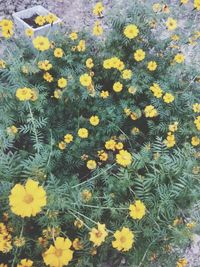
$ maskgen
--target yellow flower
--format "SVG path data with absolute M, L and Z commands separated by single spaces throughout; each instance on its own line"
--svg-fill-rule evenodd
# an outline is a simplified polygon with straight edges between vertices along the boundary
M 0 60 L 0 69 L 2 69 L 6 68 L 6 64 L 4 60 Z
M 52 24 L 58 20 L 58 18 L 55 14 L 51 13 L 49 13 L 49 14 L 45 16 L 46 21 L 51 24 Z
M 94 243 L 94 246 L 99 246 L 104 242 L 106 237 L 108 236 L 108 232 L 106 230 L 105 224 L 100 224 L 98 221 L 97 226 L 97 228 L 92 228 L 89 234 L 90 237 L 89 240 Z
M 131 131 L 131 132 L 133 135 L 137 135 L 140 131 L 139 128 L 135 127 L 133 127 Z
M 69 38 L 73 41 L 77 39 L 78 39 L 78 34 L 76 32 L 72 32 L 71 34 L 70 32 Z
M 62 93 L 63 93 L 60 89 L 56 89 L 55 91 L 54 89 L 54 96 L 57 100 L 58 99 L 62 97 Z
M 56 48 L 54 51 L 54 56 L 57 58 L 62 58 L 64 53 L 62 49 L 60 48 Z
M 96 4 L 93 9 L 93 14 L 96 16 L 101 16 L 104 9 L 104 7 L 102 3 L 103 2 L 100 2 L 96 3 Z
M 60 150 L 64 150 L 66 147 L 66 143 L 62 141 L 60 142 L 59 142 L 58 146 Z
M 188 261 L 184 258 L 182 258 L 178 260 L 176 264 L 176 267 L 183 267 L 187 266 Z
M 194 146 L 198 146 L 200 143 L 200 138 L 196 137 L 198 136 L 193 136 L 191 142 L 192 145 Z
M 198 103 L 197 103 L 193 104 L 192 108 L 193 106 L 193 111 L 196 113 L 200 113 L 200 104 Z
M 74 249 L 77 250 L 82 250 L 83 248 L 83 244 L 79 238 L 76 238 L 74 239 L 72 244 Z
M 130 229 L 126 227 L 123 227 L 121 231 L 117 230 L 114 234 L 115 241 L 112 241 L 112 246 L 118 250 L 119 251 L 128 251 L 132 248 L 134 241 L 134 235 L 132 231 L 130 231 Z
M 106 161 L 108 158 L 108 154 L 103 150 L 99 151 L 98 150 L 98 155 L 100 160 L 102 161 Z
M 48 38 L 46 37 L 41 36 L 37 36 L 37 37 L 33 39 L 33 43 L 34 47 L 40 51 L 44 51 L 49 49 L 50 47 L 50 43 Z
M 103 29 L 100 22 L 98 21 L 96 22 L 95 23 L 93 29 L 93 35 L 98 36 L 102 35 L 103 33 Z
M 25 31 L 25 33 L 28 37 L 32 37 L 34 33 L 34 32 L 31 28 L 27 28 Z
M 92 195 L 91 191 L 90 191 L 86 189 L 81 192 L 81 197 L 84 202 L 89 202 L 91 200 L 92 196 Z
M 109 97 L 109 92 L 107 91 L 101 91 L 100 96 L 101 98 L 105 99 Z
M 131 79 L 132 75 L 132 71 L 128 69 L 124 69 L 126 70 L 123 70 L 122 74 L 122 78 L 127 80 L 130 79 Z
M 51 245 L 47 251 L 43 254 L 43 259 L 46 265 L 49 265 L 53 267 L 62 267 L 68 265 L 68 263 L 72 260 L 73 256 L 73 252 L 70 248 L 72 244 L 72 243 L 69 238 L 57 237 L 54 243 L 54 245 Z
M 146 208 L 143 202 L 139 200 L 136 200 L 134 204 L 131 204 L 129 207 L 129 209 L 130 213 L 129 211 L 130 216 L 134 219 L 139 219 L 139 220 L 143 218 L 146 212 Z
M 177 28 L 177 21 L 172 18 L 169 17 L 166 22 L 166 27 L 167 25 L 168 30 L 173 30 Z
M 86 48 L 85 40 L 80 40 L 78 45 L 77 48 L 79 52 L 84 52 Z
M 38 63 L 38 67 L 43 70 L 47 71 L 51 69 L 52 68 L 52 64 L 48 61 L 50 60 L 45 60 L 43 61 L 39 61 Z
M 172 35 L 171 38 L 173 41 L 177 41 L 180 40 L 180 36 L 176 34 L 174 35 Z
M 155 117 L 159 114 L 158 113 L 154 106 L 153 105 L 149 105 L 147 106 L 146 106 L 144 110 L 145 116 L 146 117 L 151 117 L 149 118 L 154 117 Z
M 50 83 L 51 82 L 55 79 L 53 77 L 49 72 L 45 72 L 43 76 L 43 77 L 46 81 Z
M 139 31 L 136 25 L 132 24 L 130 24 L 126 26 L 124 30 L 124 34 L 127 38 L 132 39 L 134 38 L 138 35 Z
M 44 16 L 37 16 L 35 19 L 35 23 L 40 26 L 43 26 L 46 22 L 46 20 Z
M 174 134 L 173 134 L 170 132 L 168 132 L 168 136 L 167 137 L 165 141 L 164 139 L 164 144 L 169 148 L 174 147 L 174 146 L 176 143 L 175 137 Z
M 123 88 L 123 85 L 119 82 L 115 82 L 113 85 L 113 90 L 116 92 L 121 92 Z
M 9 202 L 11 209 L 13 213 L 22 217 L 26 217 L 35 216 L 41 211 L 44 206 L 46 206 L 46 193 L 42 186 L 39 186 L 39 183 L 33 180 L 29 179 L 28 179 L 25 185 L 25 186 L 18 184 L 17 184 L 12 188 L 11 193 L 9 197 Z
M 0 267 L 8 267 L 8 265 L 3 263 L 0 263 Z
M 2 27 L 2 29 L 8 30 L 12 30 L 13 26 L 13 22 L 10 20 L 6 19 L 2 19 L 0 22 L 0 27 Z
M 169 125 L 169 131 L 173 132 L 177 131 L 178 127 L 178 122 L 174 122 L 174 123 Z
M 23 247 L 25 244 L 25 238 L 23 237 L 15 237 L 14 241 L 14 245 L 17 247 Z
M 100 121 L 98 116 L 91 116 L 90 119 L 90 124 L 94 126 L 97 126 L 99 124 L 99 120 Z
M 89 134 L 87 129 L 85 128 L 80 128 L 78 131 L 78 136 L 81 138 L 88 138 L 88 136 Z
M 3 29 L 2 27 L 2 36 L 6 38 L 10 38 L 14 33 L 13 30 Z
M 93 170 L 96 169 L 97 165 L 95 160 L 91 160 L 87 161 L 87 167 L 89 170 Z
M 33 261 L 32 261 L 28 259 L 23 259 L 19 262 L 21 263 L 16 266 L 19 267 L 29 267 L 33 266 Z
M 62 77 L 62 79 L 61 77 L 58 81 L 58 87 L 63 88 L 67 86 L 67 80 L 66 79 Z
M 194 221 L 190 221 L 192 222 L 188 222 L 186 225 L 186 226 L 188 229 L 192 229 L 197 226 L 197 223 Z
M 200 10 L 200 0 L 194 0 L 194 8 L 198 10 Z
M 16 92 L 16 97 L 21 101 L 26 101 L 31 99 L 32 95 L 32 90 L 29 88 L 26 87 L 22 88 L 18 88 Z
M 7 128 L 7 133 L 10 134 L 16 134 L 18 132 L 18 128 L 15 126 L 13 125 Z
M 132 157 L 130 153 L 126 150 L 120 150 L 118 154 L 116 156 L 116 162 L 122 166 L 125 167 L 131 164 L 132 160 Z
M 131 87 L 128 88 L 128 92 L 133 95 L 137 92 L 137 88 L 131 86 Z
M 107 141 L 106 140 L 105 147 L 106 149 L 115 151 L 115 148 L 116 144 L 115 140 L 111 139 Z
M 74 226 L 78 228 L 78 229 L 82 228 L 82 227 L 84 224 L 82 220 L 78 219 L 77 218 L 74 222 Z
M 172 94 L 168 93 L 166 93 L 163 97 L 163 99 L 165 103 L 169 103 L 173 102 L 175 98 L 174 97 Z
M 195 120 L 194 121 L 195 124 L 197 129 L 200 131 L 200 116 L 197 116 Z
M 141 49 L 140 49 L 136 50 L 136 52 L 134 54 L 134 59 L 139 62 L 140 61 L 142 61 L 145 57 L 145 52 Z
M 161 5 L 158 3 L 154 3 L 156 4 L 153 4 L 152 8 L 155 13 L 156 11 L 156 13 L 161 11 Z
M 80 77 L 80 81 L 81 85 L 86 87 L 90 86 L 92 82 L 92 78 L 86 73 L 84 75 L 83 73 Z
M 185 57 L 182 53 L 178 53 L 174 58 L 174 61 L 178 63 L 183 63 L 185 59 Z
M 158 98 L 162 97 L 163 92 L 159 85 L 157 83 L 153 83 L 153 84 L 150 88 L 150 89 L 153 93 L 156 98 Z
M 87 68 L 91 69 L 92 68 L 94 67 L 93 59 L 92 58 L 88 58 L 86 61 L 86 64 Z
M 122 142 L 118 142 L 115 146 L 116 149 L 119 150 L 123 149 L 123 143 Z
M 65 144 L 66 143 L 71 143 L 73 140 L 73 135 L 71 134 L 66 134 L 64 137 Z
M 151 71 L 155 71 L 157 67 L 157 63 L 155 61 L 152 61 L 148 62 L 147 68 Z

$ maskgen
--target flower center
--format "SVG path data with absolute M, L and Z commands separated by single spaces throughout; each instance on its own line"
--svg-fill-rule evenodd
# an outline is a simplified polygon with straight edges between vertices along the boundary
M 57 257 L 61 257 L 62 255 L 62 249 L 56 249 L 55 254 Z
M 29 204 L 34 201 L 32 200 L 34 199 L 32 195 L 31 194 L 27 194 L 23 197 L 25 198 L 23 199 L 25 203 Z
M 99 231 L 97 231 L 96 236 L 98 238 L 102 236 L 102 233 Z
M 126 237 L 122 236 L 120 239 L 121 243 L 124 243 L 126 241 Z

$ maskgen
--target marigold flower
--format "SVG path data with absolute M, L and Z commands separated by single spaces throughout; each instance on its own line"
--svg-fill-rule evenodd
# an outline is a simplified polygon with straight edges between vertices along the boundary
M 18 128 L 14 125 L 11 126 L 7 128 L 7 133 L 9 134 L 13 134 L 14 135 L 18 133 Z
M 25 186 L 18 184 L 17 184 L 12 188 L 11 193 L 9 197 L 9 202 L 12 212 L 17 215 L 23 217 L 28 217 L 35 216 L 41 211 L 44 206 L 46 206 L 46 193 L 42 186 L 39 186 L 39 183 L 33 180 L 29 179 L 28 179 L 25 185 Z
M 43 61 L 39 61 L 38 63 L 38 67 L 42 70 L 48 71 L 49 70 L 52 68 L 52 65 L 49 60 L 45 60 Z
M 193 104 L 192 108 L 193 106 L 193 111 L 196 113 L 200 113 L 200 103 L 197 103 Z
M 54 243 L 54 245 L 51 245 L 47 251 L 43 254 L 43 259 L 46 265 L 49 265 L 55 267 L 62 267 L 66 265 L 72 260 L 73 256 L 73 252 L 70 248 L 72 244 L 72 242 L 67 238 L 57 237 Z
M 197 129 L 200 131 L 200 116 L 197 116 L 195 120 L 194 121 L 195 124 Z
M 45 72 L 43 75 L 43 77 L 46 81 L 50 83 L 51 82 L 53 82 L 54 78 L 53 77 L 49 72 Z
M 121 165 L 121 166 L 126 167 L 131 164 L 132 160 L 132 157 L 130 153 L 126 150 L 120 150 L 118 154 L 116 156 L 116 162 Z
M 83 244 L 79 238 L 76 238 L 74 239 L 72 244 L 74 249 L 77 250 L 82 250 L 83 248 Z
M 54 56 L 57 58 L 62 58 L 64 53 L 64 51 L 60 48 L 56 48 L 54 51 Z
M 78 136 L 81 138 L 88 138 L 89 133 L 87 129 L 85 128 L 80 128 L 78 131 Z
M 93 35 L 98 36 L 102 35 L 103 33 L 103 29 L 100 22 L 98 21 L 96 22 L 95 23 L 93 29 Z
M 66 143 L 62 141 L 60 142 L 59 142 L 58 146 L 60 150 L 64 150 L 66 147 Z
M 91 200 L 92 196 L 92 192 L 86 189 L 84 189 L 81 193 L 81 197 L 84 202 L 89 202 Z
M 82 227 L 84 224 L 82 220 L 78 219 L 77 218 L 74 222 L 74 226 L 78 228 L 78 229 L 82 228 Z
M 178 63 L 183 63 L 185 59 L 185 57 L 182 53 L 178 53 L 174 58 L 174 61 Z
M 96 16 L 101 16 L 104 9 L 104 7 L 102 3 L 103 2 L 100 2 L 96 3 L 96 4 L 93 9 L 93 14 Z
M 175 135 L 170 132 L 169 131 L 167 138 L 164 140 L 164 144 L 169 148 L 173 147 L 176 143 L 175 136 Z
M 80 52 L 84 52 L 86 49 L 86 45 L 85 40 L 80 40 L 78 46 L 77 45 L 77 50 Z
M 116 144 L 115 140 L 111 139 L 107 141 L 106 140 L 105 147 L 106 149 L 115 151 L 115 148 Z
M 166 93 L 163 97 L 164 102 L 166 103 L 170 103 L 174 101 L 175 97 L 170 93 Z
M 60 89 L 56 89 L 55 91 L 54 89 L 54 96 L 56 99 L 60 99 L 61 98 L 63 93 Z
M 87 161 L 87 165 L 86 163 L 88 169 L 92 170 L 96 169 L 97 165 L 95 160 L 91 160 Z
M 157 63 L 155 61 L 152 61 L 148 62 L 147 68 L 151 71 L 155 71 L 157 67 Z
M 46 23 L 46 19 L 45 16 L 37 16 L 35 19 L 35 23 L 40 26 L 42 26 Z
M 33 261 L 32 261 L 28 259 L 23 259 L 19 262 L 21 263 L 16 266 L 19 267 L 29 267 L 33 266 Z
M 90 77 L 87 73 L 84 74 L 80 76 L 80 81 L 81 85 L 87 87 L 91 85 L 92 81 L 91 75 Z
M 65 143 L 69 143 L 68 144 L 72 142 L 73 140 L 73 135 L 71 134 L 66 134 L 64 137 L 64 139 Z
M 129 207 L 129 209 L 130 213 L 129 211 L 130 216 L 134 219 L 139 219 L 139 220 L 143 218 L 146 212 L 146 208 L 143 202 L 139 200 L 136 200 L 134 204 L 131 204 Z
M 45 16 L 46 23 L 47 22 L 49 23 L 52 24 L 58 20 L 58 18 L 55 14 L 51 13 L 49 13 L 49 14 Z
M 141 49 L 140 49 L 136 50 L 136 52 L 134 54 L 134 59 L 137 61 L 142 61 L 145 57 L 145 52 Z
M 177 21 L 172 18 L 169 17 L 166 22 L 166 27 L 167 25 L 168 30 L 173 30 L 177 28 Z
M 67 86 L 67 80 L 66 79 L 62 77 L 62 79 L 61 77 L 58 81 L 58 87 L 63 88 Z
M 37 36 L 37 37 L 33 39 L 33 44 L 35 48 L 41 51 L 44 51 L 49 49 L 50 47 L 50 43 L 48 38 L 46 37 L 41 36 Z
M 108 236 L 108 232 L 106 230 L 105 224 L 100 224 L 98 221 L 97 226 L 97 228 L 92 228 L 89 234 L 90 238 L 88 239 L 95 244 L 94 245 L 98 247 L 99 246 L 104 242 L 106 237 Z
M 155 117 L 159 114 L 158 113 L 154 106 L 153 105 L 149 105 L 145 107 L 144 112 L 146 117 L 151 117 L 149 118 Z
M 200 8 L 200 0 L 194 0 L 194 8 L 198 10 L 199 12 Z
M 123 85 L 119 82 L 115 82 L 113 85 L 113 90 L 116 92 L 121 92 L 123 88 Z
M 86 61 L 86 67 L 90 69 L 94 67 L 93 59 L 92 58 L 88 58 Z
M 182 258 L 178 260 L 176 264 L 176 267 L 186 267 L 188 262 L 186 258 Z
M 31 28 L 27 28 L 25 31 L 25 33 L 28 37 L 32 37 L 34 33 L 34 32 Z
M 96 126 L 98 125 L 100 121 L 98 116 L 91 116 L 89 120 L 91 125 Z
M 132 231 L 128 228 L 127 227 L 123 227 L 121 231 L 117 230 L 114 234 L 115 241 L 112 241 L 112 246 L 118 250 L 119 251 L 128 251 L 132 248 L 134 241 L 134 235 Z
M 101 91 L 100 96 L 101 98 L 105 99 L 109 97 L 109 92 L 107 91 Z
M 193 136 L 191 142 L 192 145 L 194 146 L 198 146 L 200 143 L 200 138 L 196 137 L 198 136 Z
M 131 79 L 132 75 L 132 71 L 128 69 L 124 69 L 126 70 L 123 70 L 122 74 L 122 78 L 126 80 L 127 80 Z
M 126 26 L 124 30 L 124 34 L 127 38 L 132 39 L 136 37 L 138 35 L 139 31 L 139 30 L 136 25 L 132 24 L 130 24 Z
M 70 32 L 69 38 L 73 41 L 77 39 L 78 39 L 78 34 L 76 32 L 72 32 L 71 34 Z
M 16 92 L 16 97 L 21 101 L 27 101 L 31 99 L 32 95 L 32 90 L 29 88 L 26 87 L 22 88 L 18 88 Z

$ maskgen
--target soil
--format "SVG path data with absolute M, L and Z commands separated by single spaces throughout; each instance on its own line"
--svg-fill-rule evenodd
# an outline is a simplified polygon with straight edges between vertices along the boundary
M 22 20 L 27 23 L 27 24 L 33 28 L 37 28 L 41 27 L 41 26 L 35 23 L 35 19 L 38 18 L 36 17 L 40 15 L 37 14 L 33 14 L 31 17 L 27 18 L 23 18 Z M 49 24 L 48 22 L 45 22 L 42 26 Z

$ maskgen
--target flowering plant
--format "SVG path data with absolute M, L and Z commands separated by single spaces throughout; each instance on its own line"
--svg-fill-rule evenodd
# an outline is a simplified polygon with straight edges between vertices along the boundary
M 3 19 L 0 24 L 6 43 L 6 57 L 0 61 L 1 141 L 0 182 L 0 258 L 3 266 L 102 266 L 102 262 L 110 261 L 114 266 L 118 266 L 125 260 L 127 266 L 148 266 L 158 263 L 167 266 L 186 266 L 187 262 L 179 248 L 185 248 L 192 238 L 192 231 L 197 225 L 198 221 L 191 220 L 189 211 L 199 199 L 199 158 L 200 132 L 199 72 L 193 61 L 193 67 L 187 58 L 186 48 L 191 46 L 195 49 L 198 45 L 200 34 L 196 29 L 185 33 L 180 24 L 177 8 L 187 13 L 188 9 L 195 14 L 200 10 L 199 0 L 195 0 L 191 7 L 186 7 L 188 1 L 180 1 L 180 6 L 175 8 L 157 3 L 152 6 L 141 3 L 134 3 L 122 19 L 111 14 L 109 23 L 110 30 L 106 33 L 100 20 L 105 7 L 100 2 L 95 5 L 93 14 L 99 18 L 95 23 L 92 33 L 68 31 L 64 28 L 48 36 L 32 36 L 31 32 L 26 32 L 27 40 L 22 42 L 13 35 L 11 43 L 9 39 L 13 34 L 13 25 L 11 21 Z

